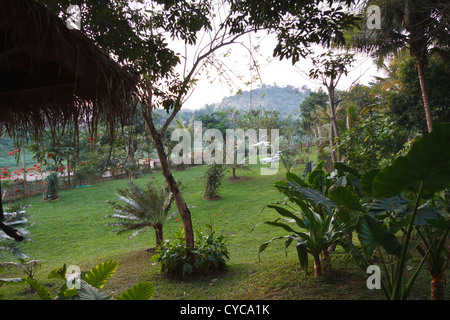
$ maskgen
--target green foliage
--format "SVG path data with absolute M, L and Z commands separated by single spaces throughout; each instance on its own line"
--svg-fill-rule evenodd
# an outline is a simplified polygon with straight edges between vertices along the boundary
M 207 226 L 208 230 L 206 233 L 197 228 L 195 242 L 193 249 L 185 246 L 184 230 L 178 229 L 175 240 L 171 242 L 168 240 L 157 250 L 157 254 L 152 257 L 152 260 L 155 260 L 161 264 L 161 271 L 169 276 L 182 277 L 200 274 L 207 274 L 212 271 L 223 270 L 226 266 L 227 261 L 230 259 L 228 247 L 226 239 L 223 235 L 215 236 L 215 232 L 211 226 Z
M 403 191 L 410 190 L 416 192 L 421 191 L 421 196 L 430 197 L 435 193 L 444 189 L 449 186 L 450 168 L 450 146 L 448 142 L 450 139 L 450 123 L 435 125 L 432 133 L 424 136 L 414 142 L 409 152 L 404 156 L 396 158 L 391 165 L 371 173 L 367 178 L 362 181 L 362 189 L 367 195 L 371 195 L 376 198 L 388 198 L 398 195 Z
M 299 154 L 294 150 L 290 149 L 286 149 L 282 151 L 282 153 L 279 158 L 281 163 L 286 170 L 288 172 L 289 172 L 293 169 L 300 163 L 300 159 Z
M 374 113 L 367 118 L 362 120 L 360 124 L 356 127 L 346 131 L 341 135 L 339 148 L 341 155 L 345 162 L 355 168 L 359 171 L 364 172 L 372 168 L 380 167 L 390 163 L 402 150 L 408 138 L 409 131 L 397 125 L 386 116 L 378 113 Z
M 273 55 L 282 59 L 291 59 L 294 64 L 311 52 L 310 46 L 314 44 L 330 45 L 332 42 L 341 43 L 344 41 L 343 29 L 353 27 L 357 20 L 355 16 L 345 11 L 343 6 L 333 6 L 328 10 L 321 10 L 316 1 L 304 1 L 300 2 L 284 1 L 275 0 L 262 2 L 256 0 L 234 1 L 231 8 L 235 13 L 235 17 L 231 24 L 231 32 L 236 32 L 240 31 L 248 24 L 258 28 L 263 28 L 274 32 L 277 36 L 278 42 L 274 50 Z
M 217 193 L 222 184 L 225 173 L 227 166 L 219 164 L 213 163 L 207 167 L 204 173 L 203 178 L 206 183 L 204 197 L 206 199 L 214 199 L 218 197 Z
M 155 178 L 153 184 L 149 181 L 145 190 L 136 185 L 129 189 L 117 189 L 117 195 L 121 203 L 114 201 L 106 201 L 117 214 L 104 216 L 107 218 L 113 218 L 121 220 L 119 223 L 111 223 L 108 225 L 123 227 L 117 232 L 120 233 L 131 231 L 135 231 L 129 238 L 133 237 L 146 228 L 151 227 L 155 229 L 156 239 L 156 247 L 163 241 L 163 224 L 167 221 L 169 211 L 173 202 L 173 196 L 165 183 L 160 188 Z
M 313 112 L 319 107 L 326 111 L 328 103 L 329 102 L 327 93 L 325 93 L 321 87 L 317 92 L 310 92 L 309 96 L 305 98 L 303 102 L 300 105 L 300 112 L 303 120 L 304 119 L 308 119 L 306 120 L 312 121 L 311 113 Z
M 55 299 L 60 300 L 110 300 L 113 298 L 101 290 L 104 286 L 106 282 L 115 272 L 118 267 L 118 262 L 108 261 L 96 266 L 87 272 L 82 272 L 79 275 L 79 285 L 77 288 L 77 278 L 67 274 L 67 268 L 65 263 L 62 268 L 51 271 L 47 278 L 57 278 L 65 281 L 57 296 L 53 297 L 48 289 L 37 281 L 28 277 L 24 279 L 37 293 L 42 300 L 51 300 Z M 154 291 L 154 287 L 152 283 L 144 282 L 136 285 L 119 296 L 117 300 L 148 300 L 153 297 Z M 67 283 L 71 283 L 71 288 L 68 287 Z
M 308 254 L 311 254 L 314 260 L 316 278 L 322 276 L 322 267 L 327 272 L 328 258 L 328 249 L 331 245 L 336 244 L 343 235 L 342 231 L 336 228 L 335 221 L 335 217 L 332 212 L 337 206 L 324 195 L 328 193 L 331 183 L 326 174 L 322 169 L 323 163 L 316 167 L 310 162 L 306 167 L 303 173 L 303 178 L 290 172 L 286 173 L 286 181 L 281 180 L 274 183 L 275 188 L 284 194 L 288 198 L 281 205 L 277 204 L 270 204 L 266 207 L 277 210 L 275 211 L 282 216 L 274 221 L 267 221 L 263 223 L 288 231 L 290 234 L 286 236 L 275 237 L 261 245 L 259 249 L 259 254 L 265 250 L 269 244 L 276 240 L 285 239 L 285 249 L 287 249 L 294 241 L 300 263 L 306 274 L 308 268 Z M 299 229 L 294 229 L 291 224 L 295 225 Z
M 47 176 L 45 180 L 46 184 L 46 189 L 44 195 L 44 200 L 54 200 L 58 198 L 58 192 L 60 188 L 59 181 L 59 177 L 57 173 L 56 172 L 52 172 Z
M 389 90 L 384 93 L 386 102 L 394 122 L 399 126 L 406 128 L 415 128 L 422 132 L 426 131 L 426 120 L 424 116 L 424 109 L 422 97 L 422 93 L 416 67 L 414 61 L 411 57 L 397 56 L 393 61 L 391 66 L 393 79 L 389 80 L 396 83 L 396 90 Z M 450 81 L 450 73 L 447 68 L 445 61 L 437 55 L 430 56 L 426 69 L 426 78 L 428 82 L 428 91 L 432 107 L 431 111 L 434 123 L 445 122 L 450 122 L 450 97 L 448 94 L 448 84 Z
M 148 282 L 143 282 L 145 283 L 141 283 L 137 284 L 120 295 L 117 299 L 118 300 L 148 300 L 152 298 L 154 294 L 154 286 L 152 283 Z
M 119 264 L 112 261 L 107 261 L 96 266 L 89 271 L 85 274 L 83 279 L 92 286 L 93 286 L 101 290 L 105 284 L 107 279 L 111 277 L 115 272 Z
M 437 225 L 449 225 L 441 222 L 442 216 L 426 204 L 422 204 L 423 200 L 433 198 L 435 194 L 447 188 L 450 184 L 450 151 L 448 143 L 450 136 L 450 123 L 435 125 L 432 132 L 416 140 L 408 153 L 404 156 L 396 158 L 391 165 L 381 169 L 373 169 L 361 177 L 361 188 L 366 195 L 378 198 L 372 207 L 376 213 L 375 217 L 365 214 L 359 223 L 357 230 L 359 238 L 363 246 L 366 256 L 361 255 L 355 247 L 350 244 L 352 252 L 359 257 L 366 267 L 371 264 L 370 260 L 377 248 L 378 254 L 382 257 L 379 247 L 383 248 L 389 257 L 388 262 L 389 266 L 383 262 L 385 275 L 382 286 L 384 296 L 388 299 L 406 299 L 416 278 L 419 271 L 430 252 L 440 255 L 442 251 L 437 253 L 431 242 L 427 241 L 427 251 L 421 250 L 423 258 L 407 282 L 404 276 L 406 262 L 409 256 L 412 233 L 419 226 L 429 225 L 433 221 L 438 221 Z M 398 244 L 395 235 L 400 229 L 402 233 L 402 243 Z M 387 216 L 387 221 L 383 221 L 386 217 L 383 212 L 394 213 Z M 402 193 L 408 197 L 399 197 Z M 395 198 L 387 200 L 382 198 Z M 424 235 L 423 240 L 428 240 Z M 443 250 L 443 246 L 439 246 Z

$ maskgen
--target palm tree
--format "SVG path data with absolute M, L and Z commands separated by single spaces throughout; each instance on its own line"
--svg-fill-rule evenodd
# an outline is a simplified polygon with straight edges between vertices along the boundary
M 419 78 L 426 118 L 428 131 L 432 131 L 433 122 L 427 81 L 425 72 L 429 55 L 434 52 L 448 54 L 448 45 L 450 38 L 448 31 L 450 27 L 450 5 L 448 1 L 440 0 L 367 0 L 364 7 L 365 11 L 370 5 L 379 5 L 381 10 L 380 21 L 380 29 L 370 29 L 364 26 L 353 37 L 351 45 L 361 51 L 370 53 L 381 65 L 384 59 L 403 50 L 408 49 L 411 56 L 414 60 Z
M 143 231 L 148 227 L 154 228 L 156 237 L 156 248 L 160 246 L 163 240 L 163 224 L 167 221 L 169 210 L 173 201 L 173 196 L 166 184 L 159 188 L 155 178 L 154 184 L 148 182 L 146 191 L 135 184 L 132 189 L 118 189 L 117 194 L 119 199 L 124 204 L 113 201 L 107 201 L 117 214 L 104 216 L 123 220 L 117 223 L 110 223 L 107 225 L 116 226 L 124 227 L 116 232 L 120 233 L 136 230 L 129 238 L 131 238 Z

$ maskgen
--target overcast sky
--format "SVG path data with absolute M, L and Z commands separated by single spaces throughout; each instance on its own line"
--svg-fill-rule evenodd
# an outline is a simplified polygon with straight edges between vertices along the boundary
M 316 81 L 311 81 L 308 76 L 309 71 L 313 66 L 310 59 L 303 59 L 293 66 L 290 60 L 280 60 L 273 57 L 273 52 L 276 42 L 274 37 L 266 34 L 260 36 L 253 34 L 250 38 L 249 34 L 243 39 L 246 47 L 238 45 L 231 46 L 216 54 L 226 67 L 226 78 L 219 76 L 211 66 L 197 77 L 199 80 L 195 89 L 182 108 L 191 109 L 200 108 L 208 104 L 220 102 L 224 97 L 236 94 L 238 90 L 248 91 L 257 88 L 262 84 L 284 86 L 290 85 L 299 88 L 304 85 L 315 91 L 322 85 Z M 359 55 L 353 65 L 347 77 L 342 77 L 338 85 L 338 89 L 348 89 L 355 81 L 360 83 L 367 84 L 374 79 L 373 76 L 383 74 L 374 65 L 372 60 L 369 56 Z M 259 65 L 258 70 L 250 70 L 251 57 L 248 48 L 252 48 L 259 45 L 258 51 L 252 50 L 252 55 Z M 321 53 L 326 50 L 316 46 L 315 52 Z M 222 57 L 227 52 L 227 58 Z M 250 82 L 251 78 L 255 81 Z

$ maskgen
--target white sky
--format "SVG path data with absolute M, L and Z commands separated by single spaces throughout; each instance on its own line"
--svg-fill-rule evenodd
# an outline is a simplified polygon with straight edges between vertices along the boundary
M 269 36 L 259 37 L 252 35 L 251 40 L 253 45 L 260 44 L 260 49 L 256 52 L 252 52 L 259 65 L 258 72 L 249 70 L 250 62 L 250 53 L 244 47 L 237 45 L 231 46 L 222 52 L 222 56 L 227 50 L 232 53 L 226 58 L 221 58 L 225 63 L 228 69 L 227 75 L 232 82 L 220 77 L 209 67 L 208 72 L 214 81 L 207 78 L 205 72 L 198 77 L 199 80 L 195 89 L 189 98 L 184 104 L 183 108 L 188 109 L 193 109 L 200 108 L 208 104 L 220 102 L 224 97 L 234 95 L 240 89 L 248 92 L 251 88 L 255 89 L 262 84 L 284 86 L 290 85 L 299 88 L 304 85 L 315 91 L 322 85 L 316 81 L 311 81 L 308 76 L 309 71 L 313 66 L 310 59 L 303 59 L 293 66 L 290 60 L 285 60 L 281 61 L 277 58 L 273 58 L 272 53 L 275 46 L 275 42 L 274 38 Z M 338 89 L 348 89 L 355 81 L 361 83 L 366 84 L 373 80 L 375 75 L 379 76 L 384 75 L 374 65 L 369 56 L 358 56 L 347 77 L 342 77 L 338 85 Z M 260 79 L 255 81 L 250 85 L 247 82 L 259 73 Z M 315 52 L 323 52 L 325 49 L 317 47 Z M 245 42 L 250 43 L 249 35 Z

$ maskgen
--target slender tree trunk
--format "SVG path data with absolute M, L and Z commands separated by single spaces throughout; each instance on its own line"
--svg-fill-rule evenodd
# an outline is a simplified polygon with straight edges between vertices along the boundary
M 69 182 L 67 182 L 70 187 L 71 184 L 71 179 L 70 175 L 71 177 L 70 172 L 71 172 L 70 167 L 70 161 L 68 156 L 67 161 L 67 175 L 68 179 L 66 180 Z
M 325 275 L 326 274 L 329 272 L 330 268 L 330 264 L 329 251 L 327 247 L 326 249 L 322 250 L 322 271 Z
M 194 246 L 194 235 L 191 218 L 191 214 L 184 199 L 170 170 L 168 158 L 164 150 L 164 146 L 160 135 L 157 131 L 153 123 L 151 116 L 151 107 L 149 106 L 144 107 L 143 115 L 151 134 L 160 162 L 163 175 L 165 178 L 169 188 L 174 197 L 175 202 L 182 220 L 185 236 L 186 247 L 191 248 Z
M 25 148 L 25 142 L 23 137 L 22 142 L 21 148 L 22 158 L 22 167 L 24 168 L 23 173 L 23 187 L 24 197 L 28 196 L 27 195 L 27 187 L 26 170 L 26 165 Z
M 429 99 L 427 80 L 425 70 L 426 62 L 423 58 L 418 58 L 414 59 L 416 64 L 422 95 L 425 112 L 427 127 L 429 133 L 432 131 L 433 125 L 431 110 L 430 97 Z
M 159 223 L 155 225 L 154 230 L 155 228 L 156 244 L 156 248 L 157 248 L 162 244 L 163 240 L 163 224 Z
M 133 189 L 134 183 L 134 178 L 133 171 L 129 166 L 134 163 L 134 158 L 135 154 L 132 146 L 131 145 L 131 141 L 128 141 L 126 144 L 126 149 L 128 165 L 127 173 L 129 177 L 130 183 L 130 188 Z
M 314 264 L 315 278 L 320 278 L 322 275 L 322 269 L 319 255 L 315 256 L 314 257 Z
M 310 138 L 310 130 L 307 130 L 306 133 L 306 148 L 307 152 L 309 150 Z
M 337 138 L 336 143 L 336 161 L 340 161 L 339 139 L 339 135 L 337 125 L 335 107 L 336 109 L 334 98 L 334 87 L 332 83 L 331 85 L 327 87 L 328 91 L 329 104 L 331 117 L 330 122 L 331 127 L 330 129 L 330 133 L 333 137 L 329 139 L 332 139 Z M 333 144 L 334 146 L 334 141 Z M 333 163 L 334 165 L 334 160 Z
M 334 147 L 334 137 L 332 125 L 330 122 L 329 138 L 330 148 L 330 153 L 333 167 L 336 161 Z

